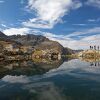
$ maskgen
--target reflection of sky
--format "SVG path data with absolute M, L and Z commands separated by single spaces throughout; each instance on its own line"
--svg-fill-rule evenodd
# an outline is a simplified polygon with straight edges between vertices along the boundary
M 26 83 L 30 81 L 31 79 L 33 83 L 34 80 L 35 82 L 40 80 L 43 79 L 49 78 L 52 77 L 59 75 L 72 75 L 76 77 L 76 76 L 79 77 L 84 77 L 82 76 L 86 77 L 87 75 L 87 78 L 91 77 L 95 77 L 95 76 L 99 77 L 100 75 L 100 70 L 99 66 L 90 66 L 90 63 L 89 62 L 81 61 L 77 59 L 73 60 L 71 60 L 67 62 L 64 62 L 59 68 L 53 69 L 46 73 L 42 75 L 35 75 L 31 77 L 24 76 L 20 75 L 22 76 L 12 76 L 8 75 L 2 78 L 1 81 L 13 83 Z
M 59 68 L 51 70 L 48 72 L 46 73 L 49 75 L 64 74 L 66 74 L 80 77 L 85 76 L 87 76 L 88 79 L 88 76 L 91 77 L 95 76 L 93 77 L 98 76 L 99 78 L 100 74 L 100 70 L 99 66 L 90 66 L 90 63 L 89 62 L 81 61 L 77 59 L 76 60 L 72 60 L 67 62 L 64 62 Z
M 66 100 L 65 94 L 62 93 L 62 91 L 64 91 L 68 93 L 73 93 L 70 91 L 76 92 L 76 94 L 79 94 L 80 88 L 82 88 L 82 92 L 90 91 L 94 91 L 98 92 L 100 91 L 99 87 L 100 88 L 99 82 L 100 76 L 100 68 L 95 66 L 90 67 L 90 63 L 83 62 L 79 60 L 75 59 L 77 60 L 73 60 L 66 62 L 64 62 L 59 68 L 53 69 L 46 73 L 42 75 L 29 76 L 31 77 L 21 75 L 19 76 L 12 76 L 8 75 L 4 77 L 0 80 L 0 94 L 3 93 L 9 97 L 16 94 L 21 94 L 26 97 L 29 93 L 29 96 L 32 92 L 32 96 L 34 94 L 38 94 L 39 96 L 38 100 Z M 78 90 L 79 88 L 78 92 L 75 91 L 77 87 Z M 5 97 L 3 96 L 5 95 L 0 95 L 0 99 L 1 97 L 1 96 Z M 24 94 L 26 93 L 27 95 Z
M 14 96 L 16 99 L 16 93 L 18 96 L 18 98 L 23 98 L 20 100 L 28 100 L 26 99 L 24 99 L 28 97 L 28 99 L 29 100 L 31 99 L 29 99 L 31 96 L 32 100 L 34 100 L 35 97 L 33 96 L 36 95 L 38 99 L 36 100 L 63 100 L 61 99 L 65 100 L 63 96 L 60 92 L 59 88 L 55 86 L 53 82 L 48 81 L 44 82 L 38 80 L 39 78 L 38 79 L 37 77 L 37 81 L 33 79 L 31 78 L 33 77 L 21 76 L 10 76 L 8 75 L 6 76 L 0 81 L 0 100 L 1 100 L 1 98 L 5 98 L 3 99 L 9 98 L 6 100 L 12 100 L 14 99 L 10 99 Z M 3 92 L 3 95 L 1 95 L 2 94 Z M 36 78 L 35 76 L 34 78 Z M 38 97 L 37 95 L 38 93 Z

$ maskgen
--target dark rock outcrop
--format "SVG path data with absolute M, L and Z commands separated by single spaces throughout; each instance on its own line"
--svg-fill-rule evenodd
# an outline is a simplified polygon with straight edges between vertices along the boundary
M 0 37 L 7 37 L 5 34 L 0 31 Z
M 15 35 L 9 36 L 9 39 L 19 42 L 23 45 L 27 46 L 31 45 L 29 46 L 35 46 L 41 43 L 42 42 L 50 40 L 45 37 L 40 35 L 27 34 L 29 35 Z
M 4 33 L 0 31 L 0 40 L 3 40 L 8 38 Z

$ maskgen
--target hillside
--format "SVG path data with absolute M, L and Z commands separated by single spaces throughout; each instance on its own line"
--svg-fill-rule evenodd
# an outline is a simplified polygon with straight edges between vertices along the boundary
M 48 41 L 41 42 L 41 43 L 34 48 L 39 49 L 46 50 L 46 49 L 50 50 L 50 49 L 54 51 L 60 52 L 61 54 L 65 53 L 62 51 L 64 51 L 64 47 L 62 45 L 55 41 L 48 40 Z
M 4 33 L 0 32 L 0 40 L 4 39 L 2 40 L 6 41 L 15 42 L 18 44 L 18 43 L 24 46 L 31 46 L 35 49 L 41 49 L 39 50 L 44 49 L 42 50 L 49 49 L 47 50 L 52 49 L 54 49 L 52 50 L 58 51 L 62 54 L 72 54 L 73 52 L 74 51 L 68 48 L 65 48 L 59 43 L 55 41 L 52 41 L 45 37 L 40 35 L 35 35 L 31 34 L 25 35 L 18 35 L 6 36 Z

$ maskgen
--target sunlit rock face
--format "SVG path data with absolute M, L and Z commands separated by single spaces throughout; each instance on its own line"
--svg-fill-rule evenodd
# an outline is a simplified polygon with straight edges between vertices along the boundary
M 46 49 L 50 50 L 50 49 L 55 51 L 58 52 L 63 53 L 63 46 L 58 43 L 59 42 L 51 41 L 45 41 L 36 46 L 36 50 L 37 49 L 47 50 Z

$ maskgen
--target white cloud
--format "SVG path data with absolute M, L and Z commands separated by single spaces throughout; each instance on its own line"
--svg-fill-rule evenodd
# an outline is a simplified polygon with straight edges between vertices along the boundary
M 69 34 L 67 37 L 78 36 L 85 35 L 89 35 L 96 34 L 100 33 L 100 27 L 96 27 L 89 29 L 78 32 L 74 32 Z
M 83 5 L 77 0 L 78 1 L 74 0 L 75 1 L 71 0 L 28 0 L 28 4 L 27 9 L 32 11 L 33 13 L 36 12 L 36 18 L 33 18 L 26 22 L 21 23 L 26 26 L 38 28 L 51 28 L 57 23 L 58 23 L 65 14 L 68 14 L 71 9 L 77 9 Z
M 4 24 L 2 24 L 0 25 L 6 28 L 7 26 Z
M 11 28 L 3 30 L 3 34 L 4 33 L 7 35 L 18 35 L 16 34 L 25 35 L 27 33 L 29 33 L 30 29 L 28 28 Z
M 22 22 L 22 26 L 23 25 L 27 27 L 40 28 L 52 28 L 53 27 L 52 24 L 45 21 L 43 21 L 37 18 L 33 18 L 33 19 L 28 20 L 30 21 Z
M 72 34 L 68 35 L 58 35 L 51 33 L 44 33 L 44 37 L 45 36 L 50 39 L 56 41 L 57 41 L 65 47 L 68 47 L 72 49 L 88 49 L 90 45 L 99 45 L 100 47 L 100 34 L 94 35 L 89 35 L 91 34 L 97 32 L 95 33 L 100 33 L 100 28 L 98 27 L 99 28 L 88 29 L 86 32 L 86 30 L 82 32 L 73 32 Z M 81 35 L 82 35 L 82 34 L 86 36 L 79 38 L 81 39 L 74 39 L 70 37 L 74 36 L 76 37 Z
M 100 10 L 100 0 L 88 0 L 86 3 L 87 5 L 99 8 Z
M 27 83 L 31 81 L 27 78 L 27 77 L 22 75 L 20 76 L 12 76 L 8 75 L 4 77 L 3 76 L 2 81 L 10 83 Z

